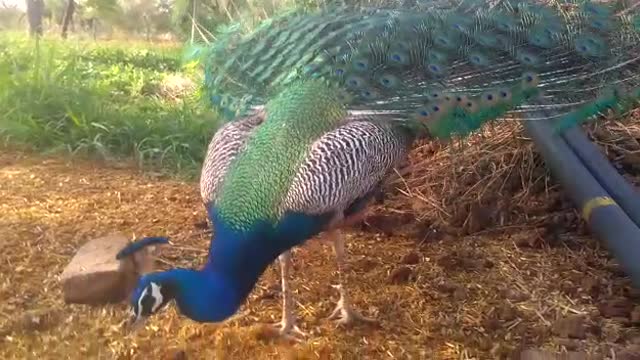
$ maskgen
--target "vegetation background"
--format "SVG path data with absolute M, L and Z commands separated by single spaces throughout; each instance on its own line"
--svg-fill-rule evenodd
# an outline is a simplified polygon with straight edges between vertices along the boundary
M 215 32 L 233 20 L 239 20 L 248 29 L 265 16 L 294 7 L 313 6 L 311 2 L 288 0 L 261 1 L 251 0 L 81 0 L 0 1 L 0 108 L 3 112 L 0 122 L 0 138 L 4 145 L 23 146 L 40 151 L 59 151 L 96 156 L 107 159 L 135 159 L 138 165 L 192 177 L 196 174 L 211 135 L 219 125 L 218 117 L 200 96 L 201 73 L 195 64 L 183 62 L 184 44 L 213 41 Z

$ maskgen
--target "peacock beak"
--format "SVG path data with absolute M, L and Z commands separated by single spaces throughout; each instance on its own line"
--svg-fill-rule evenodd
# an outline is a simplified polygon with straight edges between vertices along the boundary
M 135 316 L 131 318 L 126 326 L 126 332 L 131 334 L 136 332 L 143 328 L 148 318 L 147 316 Z

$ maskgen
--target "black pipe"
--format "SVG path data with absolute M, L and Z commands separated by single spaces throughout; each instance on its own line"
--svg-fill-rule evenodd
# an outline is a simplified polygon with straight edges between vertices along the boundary
M 599 183 L 623 209 L 635 224 L 640 227 L 640 192 L 621 175 L 613 166 L 599 149 L 587 137 L 580 127 L 576 126 L 566 130 L 561 134 L 564 140 L 572 150 L 581 160 L 584 165 Z
M 589 227 L 604 243 L 623 268 L 630 276 L 634 286 L 640 288 L 640 230 L 624 211 L 614 201 L 582 163 L 578 157 L 561 137 L 555 134 L 552 129 L 546 121 L 534 120 L 528 121 L 524 119 L 523 124 L 527 132 L 544 158 L 547 165 L 580 210 Z

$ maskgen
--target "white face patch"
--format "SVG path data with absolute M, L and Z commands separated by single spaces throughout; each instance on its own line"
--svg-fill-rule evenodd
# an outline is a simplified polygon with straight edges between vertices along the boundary
M 143 305 L 142 303 L 145 298 L 147 294 L 148 289 L 146 286 L 145 288 L 138 299 L 137 313 L 134 314 L 135 316 L 139 318 L 141 316 L 143 309 Z
M 152 313 L 156 311 L 163 301 L 163 297 L 161 293 L 161 287 L 153 282 L 152 282 L 150 283 L 151 287 L 151 295 L 154 299 L 155 301 L 151 311 Z
M 161 291 L 161 286 L 151 281 L 148 286 L 144 288 L 144 289 L 139 297 L 134 315 L 138 318 L 151 315 L 153 313 L 162 305 L 164 298 Z

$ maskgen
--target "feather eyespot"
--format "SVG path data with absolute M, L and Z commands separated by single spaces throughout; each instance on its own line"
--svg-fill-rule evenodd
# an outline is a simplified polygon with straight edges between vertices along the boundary
M 441 66 L 437 64 L 429 64 L 428 67 L 428 69 L 432 74 L 437 75 L 441 75 L 443 72 L 443 70 Z
M 606 46 L 603 40 L 592 35 L 590 36 L 585 36 L 581 37 L 575 41 L 575 48 L 577 52 L 584 56 L 589 57 L 593 56 L 594 57 L 601 56 L 605 52 Z
M 456 101 L 457 100 L 448 93 L 444 94 L 440 97 L 441 100 L 437 103 L 441 107 L 442 111 L 445 111 L 453 106 L 455 106 Z
M 468 103 L 469 99 L 467 95 L 461 94 L 463 95 L 456 95 L 454 99 L 455 99 L 454 101 L 456 102 L 457 106 L 464 108 L 467 101 Z
M 361 94 L 362 96 L 368 99 L 374 99 L 378 98 L 379 94 L 376 90 L 363 90 Z
M 440 91 L 433 90 L 428 93 L 428 97 L 431 99 L 439 99 L 441 95 Z
M 394 87 L 398 85 L 400 81 L 397 77 L 394 76 L 389 74 L 385 74 L 380 77 L 379 82 L 380 83 L 384 86 L 388 88 Z
M 463 108 L 466 113 L 475 113 L 478 109 L 478 105 L 475 101 L 469 100 L 464 104 Z
M 539 83 L 539 78 L 537 74 L 530 72 L 524 73 L 522 79 L 526 88 L 533 87 L 537 86 Z
M 489 60 L 485 55 L 477 53 L 473 52 L 475 53 L 470 54 L 469 59 L 469 61 L 473 64 L 477 66 L 485 66 L 489 64 Z
M 498 92 L 499 101 L 504 102 L 509 102 L 511 99 L 511 91 L 507 89 L 499 89 Z
M 492 106 L 495 105 L 498 100 L 499 96 L 497 92 L 491 91 L 483 94 L 481 98 L 481 104 L 488 106 Z
M 513 30 L 515 27 L 514 23 L 509 19 L 503 19 L 497 22 L 497 27 L 501 30 L 507 32 Z
M 550 47 L 553 43 L 552 39 L 550 34 L 546 34 L 546 36 L 535 34 L 530 37 L 530 42 L 534 45 L 541 47 Z

